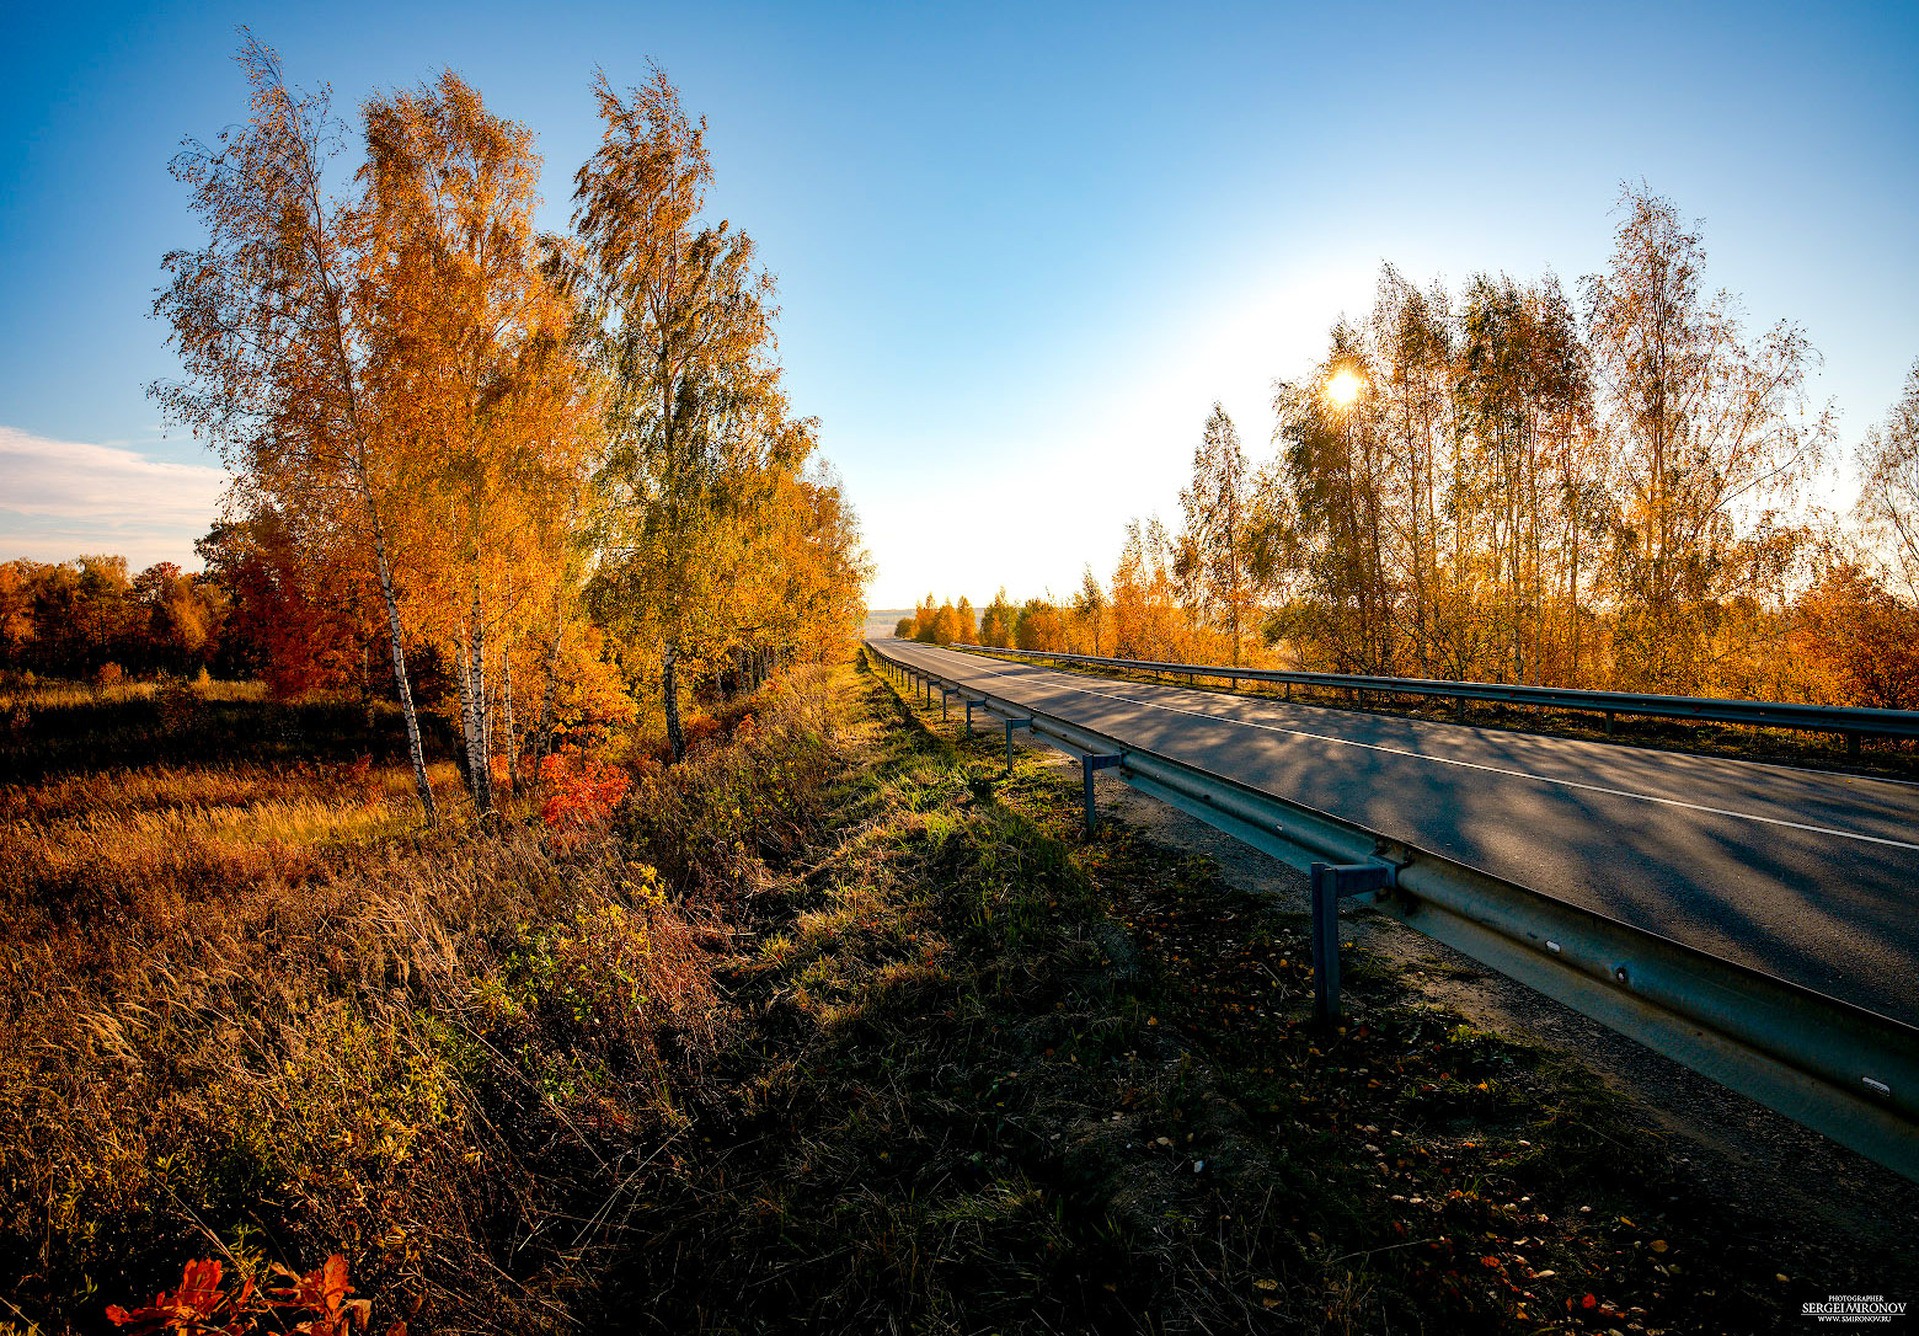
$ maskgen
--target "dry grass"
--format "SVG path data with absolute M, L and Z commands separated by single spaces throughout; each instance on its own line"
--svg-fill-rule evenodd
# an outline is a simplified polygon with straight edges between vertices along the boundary
M 1347 1033 L 1315 1034 L 1300 924 L 1221 885 L 1211 867 L 1106 824 L 1094 842 L 1079 835 L 1076 786 L 1031 760 L 1002 776 L 997 748 L 920 725 L 869 675 L 793 677 L 714 722 L 685 766 L 640 763 L 612 825 L 559 838 L 521 816 L 492 829 L 404 830 L 404 774 L 369 763 L 141 767 L 0 789 L 0 878 L 17 912 L 0 930 L 0 1291 L 45 1332 L 98 1329 L 105 1302 L 148 1296 L 194 1256 L 310 1267 L 337 1250 L 383 1323 L 404 1316 L 415 1331 L 924 1332 L 1759 1330 L 1798 1295 L 1772 1280 L 1781 1248 L 1810 1266 L 1825 1241 L 1721 1214 L 1604 1096 L 1534 1053 L 1408 1003 L 1387 973 L 1354 960 Z M 1888 1257 L 1860 1255 L 1829 1284 L 1858 1289 Z
M 0 716 L 10 715 L 16 709 L 66 708 L 99 704 L 122 704 L 134 701 L 152 701 L 161 687 L 161 683 L 124 681 L 110 685 L 98 685 L 69 679 L 20 677 L 15 675 L 0 675 Z M 266 700 L 265 686 L 259 682 L 208 679 L 192 683 L 193 690 L 203 701 L 226 703 L 257 703 Z
M 62 776 L 95 777 L 114 771 L 194 772 L 250 764 L 269 783 L 281 782 L 278 772 L 303 770 L 316 762 L 346 765 L 365 758 L 382 765 L 399 761 L 405 754 L 404 730 L 397 707 L 385 702 L 320 699 L 291 703 L 269 701 L 257 684 L 173 680 L 100 687 L 58 682 L 0 688 L 0 784 L 39 785 Z M 449 728 L 439 716 L 424 716 L 430 754 L 451 754 Z
M 115 910 L 148 929 L 238 895 L 294 886 L 318 874 L 333 847 L 397 835 L 417 823 L 411 776 L 395 768 L 350 765 L 280 768 L 244 765 L 196 768 L 160 767 L 63 777 L 35 787 L 0 787 L 0 894 L 18 934 L 27 922 L 89 922 Z M 434 786 L 451 803 L 460 783 L 452 765 L 434 766 Z
M 602 1262 L 639 1167 L 685 1131 L 676 1082 L 693 1083 L 732 1023 L 711 971 L 728 939 L 712 906 L 762 881 L 752 852 L 789 842 L 823 749 L 817 680 L 774 693 L 732 745 L 711 745 L 684 768 L 643 777 L 650 820 L 631 838 L 554 839 L 522 817 L 495 831 L 415 832 L 405 771 L 361 764 L 162 766 L 61 776 L 0 791 L 0 1171 L 0 1289 L 46 1330 L 96 1326 L 105 1302 L 148 1295 L 190 1256 L 225 1256 L 246 1272 L 273 1260 L 313 1263 L 338 1247 L 352 1256 L 356 1285 L 423 1330 L 560 1328 Z M 697 887 L 667 887 L 650 860 L 702 870 Z M 660 824 L 660 813 L 688 813 L 684 831 Z M 457 777 L 444 765 L 435 775 L 451 800 Z

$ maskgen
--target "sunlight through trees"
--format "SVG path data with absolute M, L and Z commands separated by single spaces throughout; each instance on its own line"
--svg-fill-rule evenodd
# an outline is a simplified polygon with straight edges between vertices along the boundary
M 1706 288 L 1704 243 L 1671 201 L 1632 187 L 1622 193 L 1609 268 L 1583 281 L 1577 304 L 1555 279 L 1476 274 L 1458 291 L 1418 286 L 1385 265 L 1368 314 L 1336 323 L 1319 362 L 1274 384 L 1274 452 L 1259 468 L 1249 464 L 1234 423 L 1216 403 L 1201 429 L 1175 532 L 1154 518 L 1129 523 L 1121 556 L 1105 588 L 1090 572 L 1065 604 L 1043 597 L 1014 610 L 1001 590 L 981 624 L 981 643 L 1132 658 L 1298 667 L 1361 673 L 1918 707 L 1919 570 L 1919 365 L 1899 402 L 1862 448 L 1863 495 L 1850 521 L 1808 504 L 1807 489 L 1836 448 L 1832 412 L 1806 396 L 1818 359 L 1801 329 L 1785 321 L 1751 333 L 1733 296 Z M 909 630 L 923 639 L 949 640 L 929 596 Z

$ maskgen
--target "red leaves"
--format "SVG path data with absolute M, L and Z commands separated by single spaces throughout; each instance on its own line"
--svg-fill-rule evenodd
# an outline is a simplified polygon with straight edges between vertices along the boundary
M 371 1315 L 371 1302 L 365 1299 L 351 1300 L 346 1297 L 353 1292 L 347 1280 L 347 1264 L 343 1256 L 335 1253 L 318 1269 L 303 1276 L 276 1263 L 273 1269 L 276 1275 L 286 1277 L 292 1284 L 274 1289 L 271 1307 L 294 1314 L 309 1313 L 311 1317 L 291 1329 L 302 1336 L 346 1336 L 353 1330 L 364 1330 Z
M 118 1327 L 131 1328 L 133 1336 L 160 1336 L 164 1333 L 177 1333 L 181 1336 L 240 1336 L 254 1330 L 256 1325 L 246 1314 L 253 1306 L 254 1293 L 251 1281 L 244 1282 L 237 1293 L 230 1295 L 222 1290 L 223 1266 L 218 1260 L 187 1261 L 179 1288 L 170 1294 L 162 1290 L 151 1304 L 130 1311 L 117 1305 L 108 1305 L 105 1316 Z
M 131 1336 L 250 1336 L 260 1330 L 259 1318 L 270 1316 L 279 1319 L 274 1329 L 300 1336 L 345 1336 L 366 1330 L 371 1316 L 371 1301 L 353 1298 L 345 1257 L 335 1253 L 319 1268 L 303 1275 L 276 1263 L 272 1269 L 275 1276 L 290 1282 L 260 1294 L 250 1279 L 230 1294 L 223 1288 L 223 1263 L 214 1259 L 187 1261 L 180 1286 L 170 1295 L 162 1290 L 152 1304 L 130 1311 L 116 1305 L 107 1306 L 106 1317 L 118 1327 L 130 1329 Z M 390 1328 L 386 1336 L 406 1336 L 402 1321 Z
M 558 830 L 578 830 L 604 820 L 627 792 L 631 782 L 630 776 L 621 768 L 596 760 L 576 751 L 568 751 L 548 756 L 541 761 L 540 778 L 550 791 L 541 808 L 541 820 L 550 828 Z

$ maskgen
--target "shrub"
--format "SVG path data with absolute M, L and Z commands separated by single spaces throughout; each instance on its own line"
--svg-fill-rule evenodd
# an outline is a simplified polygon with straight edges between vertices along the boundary
M 540 767 L 540 779 L 550 792 L 541 806 L 541 820 L 552 830 L 576 832 L 605 822 L 631 785 L 631 777 L 622 769 L 572 749 L 544 757 Z
M 645 767 L 637 772 L 634 792 L 622 808 L 619 825 L 631 857 L 657 868 L 665 881 L 693 901 L 730 905 L 763 883 L 766 864 L 778 865 L 815 833 L 836 755 L 822 702 L 821 677 L 802 670 L 767 692 L 757 714 L 736 722 L 730 745 L 704 747 L 673 768 Z

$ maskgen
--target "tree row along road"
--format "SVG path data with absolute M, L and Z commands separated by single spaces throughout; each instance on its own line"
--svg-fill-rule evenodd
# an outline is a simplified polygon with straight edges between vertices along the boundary
M 889 639 L 886 653 L 962 684 L 1229 778 L 1913 1025 L 1919 1019 L 1919 785 L 1777 766 L 1317 707 L 1057 671 Z

